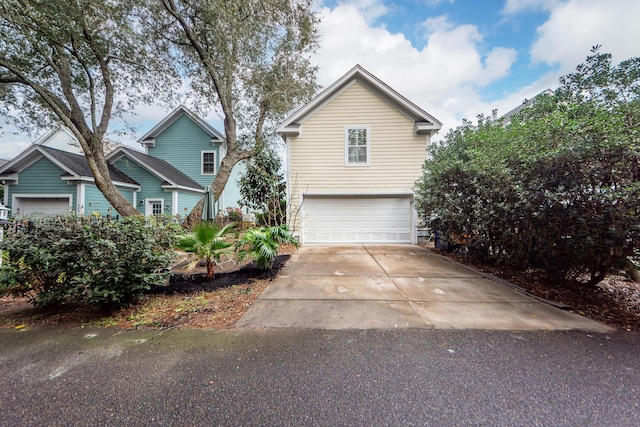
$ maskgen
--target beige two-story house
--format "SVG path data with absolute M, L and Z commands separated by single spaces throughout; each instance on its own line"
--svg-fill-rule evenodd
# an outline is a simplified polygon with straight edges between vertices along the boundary
M 404 97 L 363 68 L 357 65 L 282 123 L 277 130 L 286 142 L 286 162 L 289 203 L 288 220 L 301 243 L 417 243 L 417 216 L 414 209 L 413 187 L 420 174 L 432 136 L 441 128 L 441 122 Z

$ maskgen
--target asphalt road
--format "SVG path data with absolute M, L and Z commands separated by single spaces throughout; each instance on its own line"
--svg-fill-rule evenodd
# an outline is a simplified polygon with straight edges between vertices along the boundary
M 4 426 L 58 425 L 169 426 L 197 425 L 278 426 L 534 425 L 627 426 L 638 425 L 640 418 L 640 333 L 591 334 L 583 332 L 501 332 L 417 330 L 388 331 L 327 331 L 299 330 L 241 331 L 187 331 L 147 332 L 79 329 L 71 330 L 0 331 L 0 423 Z

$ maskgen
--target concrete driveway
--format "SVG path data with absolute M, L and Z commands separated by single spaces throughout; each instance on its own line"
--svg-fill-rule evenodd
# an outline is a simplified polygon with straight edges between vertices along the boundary
M 579 315 L 559 309 L 477 274 L 419 246 L 409 245 L 384 246 L 380 245 L 314 246 L 303 246 L 291 258 L 276 280 L 269 286 L 235 326 L 243 328 L 305 328 L 338 330 L 345 329 L 382 329 L 405 328 L 442 329 L 528 330 L 581 330 L 597 332 L 611 332 L 612 328 Z

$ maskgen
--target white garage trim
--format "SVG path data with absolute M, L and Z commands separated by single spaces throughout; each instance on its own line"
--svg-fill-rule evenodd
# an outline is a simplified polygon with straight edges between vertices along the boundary
M 355 195 L 337 194 L 304 194 L 301 210 L 301 243 L 341 244 L 356 243 L 415 243 L 415 219 L 412 194 L 359 194 Z
M 73 194 L 32 194 L 16 193 L 12 195 L 12 213 L 17 217 L 23 217 L 32 213 L 41 213 L 46 215 L 57 214 L 67 214 L 74 209 L 72 207 Z M 39 204 L 39 207 L 34 207 L 35 204 Z

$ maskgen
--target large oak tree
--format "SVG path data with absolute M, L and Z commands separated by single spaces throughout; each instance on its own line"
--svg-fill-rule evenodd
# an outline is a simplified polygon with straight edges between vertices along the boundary
M 316 91 L 316 69 L 310 61 L 318 42 L 317 17 L 311 10 L 312 0 L 160 0 L 162 12 L 153 13 L 154 21 L 150 23 L 166 55 L 171 57 L 191 83 L 192 90 L 218 108 L 224 120 L 226 153 L 212 185 L 216 200 L 220 197 L 235 164 L 252 156 L 263 149 L 275 123 L 294 107 L 308 100 Z M 189 215 L 189 223 L 199 218 L 202 207 L 202 200 Z M 157 2 L 149 1 L 150 7 Z
M 150 102 L 160 94 L 171 93 L 159 89 L 167 87 L 171 71 L 165 67 L 159 72 L 157 57 L 151 50 L 134 12 L 137 6 L 133 0 L 96 1 L 92 0 L 3 0 L 0 4 L 0 111 L 21 128 L 29 130 L 40 127 L 62 124 L 72 132 L 81 146 L 99 189 L 116 210 L 123 216 L 138 214 L 137 210 L 121 194 L 110 179 L 103 144 L 103 140 L 112 118 L 121 114 L 142 101 Z

